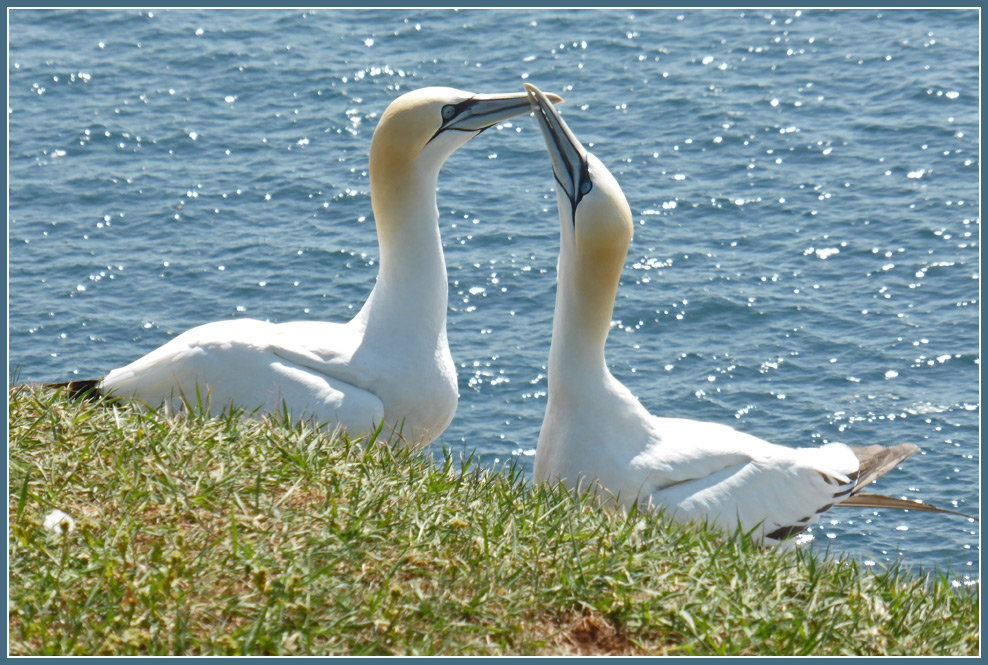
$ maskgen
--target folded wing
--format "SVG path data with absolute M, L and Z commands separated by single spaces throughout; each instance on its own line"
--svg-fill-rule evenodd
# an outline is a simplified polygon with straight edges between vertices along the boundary
M 297 419 L 312 418 L 321 423 L 338 423 L 354 434 L 372 431 L 383 418 L 384 406 L 375 394 L 327 371 L 333 367 L 303 347 L 295 348 L 290 337 L 277 334 L 276 324 L 251 320 L 233 320 L 209 324 L 190 330 L 127 366 L 112 371 L 99 383 L 102 394 L 128 399 L 138 399 L 151 406 L 166 404 L 175 409 L 200 403 L 214 414 L 232 406 L 276 414 L 287 410 Z

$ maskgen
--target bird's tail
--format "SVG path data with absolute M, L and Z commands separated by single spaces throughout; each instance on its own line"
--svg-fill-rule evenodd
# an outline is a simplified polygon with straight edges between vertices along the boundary
M 919 452 L 919 448 L 912 444 L 901 444 L 887 447 L 879 445 L 863 446 L 850 446 L 859 461 L 858 481 L 849 496 L 836 505 L 844 507 L 886 508 L 952 514 L 978 520 L 979 518 L 959 512 L 943 509 L 918 501 L 894 498 L 876 494 L 865 494 L 860 491 L 875 480 L 898 466 L 902 461 Z
M 101 396 L 99 389 L 100 380 L 96 379 L 91 380 L 81 380 L 65 382 L 33 384 L 21 384 L 12 388 L 17 389 L 28 390 L 32 392 L 42 389 L 62 390 L 65 396 L 71 399 L 81 399 L 87 401 L 98 400 Z
M 893 469 L 906 459 L 920 451 L 916 445 L 910 444 L 901 444 L 893 446 L 872 445 L 868 446 L 849 446 L 859 460 L 859 466 L 857 482 L 851 493 L 851 497 L 857 494 L 866 486 Z
M 836 505 L 840 507 L 892 508 L 890 509 L 912 510 L 924 512 L 936 512 L 962 516 L 979 521 L 978 517 L 955 511 L 940 508 L 918 501 L 901 499 L 875 494 L 868 494 L 860 493 L 851 495 Z

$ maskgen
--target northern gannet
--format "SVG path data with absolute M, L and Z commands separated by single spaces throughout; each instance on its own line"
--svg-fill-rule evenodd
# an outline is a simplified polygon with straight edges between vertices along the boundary
M 603 357 L 619 280 L 633 232 L 631 210 L 617 181 L 595 156 L 587 152 L 563 121 L 548 98 L 533 86 L 525 83 L 551 159 L 560 221 L 560 252 L 557 268 L 557 290 L 548 367 L 548 399 L 533 466 L 536 483 L 562 482 L 571 489 L 601 492 L 622 507 L 634 505 L 661 510 L 678 521 L 705 521 L 729 532 L 741 528 L 762 544 L 774 544 L 801 531 L 835 504 L 950 512 L 921 503 L 859 493 L 862 488 L 920 450 L 914 445 L 852 447 L 836 442 L 817 448 L 790 448 L 768 442 L 718 423 L 652 416 L 610 372 Z
M 199 401 L 215 414 L 232 405 L 260 413 L 281 413 L 285 407 L 294 419 L 312 419 L 320 424 L 338 423 L 354 435 L 373 431 L 382 423 L 386 435 L 395 430 L 406 445 L 419 448 L 436 439 L 451 422 L 458 400 L 456 369 L 447 342 L 446 321 L 448 282 L 439 228 L 436 193 L 439 170 L 452 153 L 488 127 L 530 111 L 527 93 L 480 95 L 438 86 L 408 92 L 393 101 L 382 115 L 371 141 L 369 171 L 372 203 L 380 246 L 379 276 L 360 312 L 347 323 L 304 321 L 276 323 L 250 319 L 223 320 L 193 328 L 132 363 L 111 371 L 100 380 L 69 382 L 69 393 L 91 392 L 175 409 Z

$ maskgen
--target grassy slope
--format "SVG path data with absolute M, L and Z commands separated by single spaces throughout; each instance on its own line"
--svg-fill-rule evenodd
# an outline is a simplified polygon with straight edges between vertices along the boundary
M 50 393 L 11 393 L 9 411 L 9 652 L 15 654 L 549 654 L 553 653 L 696 654 L 978 654 L 979 592 L 954 588 L 940 575 L 922 579 L 898 570 L 875 573 L 797 553 L 756 550 L 747 541 L 603 510 L 563 492 L 526 489 L 516 473 L 461 472 L 452 458 L 434 461 L 270 421 L 166 416 L 64 403 Z M 55 507 L 75 517 L 78 527 L 69 534 L 49 534 L 39 523 Z

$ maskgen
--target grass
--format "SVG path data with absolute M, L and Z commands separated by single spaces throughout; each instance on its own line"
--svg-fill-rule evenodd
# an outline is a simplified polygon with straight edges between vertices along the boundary
M 761 551 L 743 537 L 729 537 L 665 522 L 661 518 L 607 511 L 558 489 L 532 491 L 517 471 L 485 472 L 446 455 L 437 460 L 396 451 L 376 440 L 362 443 L 279 421 L 150 414 L 122 404 L 110 409 L 65 401 L 53 392 L 9 392 L 8 581 L 9 653 L 14 655 L 473 654 L 979 654 L 979 589 L 953 589 L 946 574 L 919 576 L 899 568 L 875 572 L 801 552 Z M 48 532 L 41 522 L 55 508 L 75 518 L 75 530 Z

